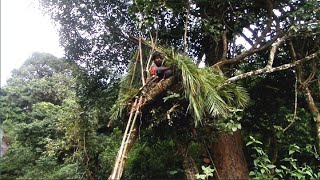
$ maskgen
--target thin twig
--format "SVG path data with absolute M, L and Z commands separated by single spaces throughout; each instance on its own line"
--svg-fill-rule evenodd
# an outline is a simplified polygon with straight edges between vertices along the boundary
M 294 123 L 297 116 L 297 103 L 298 99 L 297 98 L 298 94 L 297 87 L 298 82 L 297 71 L 295 74 L 295 98 L 294 113 L 294 117 L 292 122 L 284 129 L 283 128 L 283 133 L 292 126 L 293 122 Z
M 214 168 L 218 179 L 220 180 L 221 179 L 219 175 L 216 167 L 213 161 L 213 159 L 210 153 L 206 144 L 204 144 L 210 159 L 212 163 L 213 167 Z
M 254 44 L 253 43 L 250 38 L 249 38 L 242 32 L 240 32 L 241 37 L 243 37 L 247 43 L 249 43 L 252 48 Z
M 188 4 L 186 17 L 184 31 L 184 52 L 187 53 L 187 37 L 188 23 L 189 16 L 190 10 L 190 1 L 188 1 Z
M 174 113 L 175 108 L 179 106 L 179 104 L 174 104 L 173 107 L 170 108 L 167 112 L 167 118 L 168 120 L 171 119 L 170 115 L 173 111 Z

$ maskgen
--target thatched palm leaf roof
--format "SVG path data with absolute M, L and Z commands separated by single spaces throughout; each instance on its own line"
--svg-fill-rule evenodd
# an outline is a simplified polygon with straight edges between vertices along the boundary
M 174 53 L 172 50 L 158 48 L 156 49 L 165 55 L 166 65 L 172 67 L 175 73 L 174 76 L 178 77 L 179 80 L 183 87 L 184 98 L 189 102 L 189 107 L 191 114 L 194 118 L 196 126 L 199 122 L 201 123 L 203 118 L 208 115 L 212 117 L 227 117 L 228 114 L 235 109 L 244 108 L 248 102 L 249 98 L 245 90 L 241 87 L 235 84 L 224 85 L 226 79 L 220 70 L 209 68 L 198 68 L 189 57 L 181 54 Z M 118 103 L 116 103 L 112 111 L 112 119 L 120 118 L 123 108 L 125 108 L 128 103 L 123 103 L 129 101 L 131 98 L 127 95 L 133 91 L 137 92 L 138 90 L 128 84 L 128 81 L 123 81 L 122 88 L 127 90 L 122 90 L 119 95 Z M 145 97 L 151 96 L 154 97 L 163 92 L 163 89 L 154 90 L 145 91 Z M 133 76 L 140 77 L 137 75 L 132 74 L 133 71 L 129 69 L 128 73 L 124 79 L 129 79 Z M 165 85 L 168 89 L 172 83 L 173 79 L 169 81 L 162 81 Z M 148 101 L 152 101 L 153 98 L 149 98 Z M 135 73 L 140 73 L 140 72 L 135 71 Z

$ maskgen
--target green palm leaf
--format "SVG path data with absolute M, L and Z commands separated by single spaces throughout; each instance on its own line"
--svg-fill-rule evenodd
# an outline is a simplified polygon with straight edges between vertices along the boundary
M 181 76 L 181 81 L 183 86 L 185 99 L 188 99 L 190 111 L 195 121 L 195 125 L 202 122 L 202 119 L 207 115 L 214 117 L 227 117 L 233 110 L 243 108 L 246 106 L 249 100 L 248 94 L 246 93 L 245 89 L 235 84 L 224 85 L 226 79 L 221 71 L 213 68 L 199 68 L 193 63 L 192 59 L 187 56 L 176 53 L 170 49 L 158 48 L 156 49 L 165 55 L 166 63 L 178 72 L 176 75 Z M 127 103 L 137 91 L 141 85 L 140 74 L 139 76 L 140 69 L 138 69 L 140 65 L 136 66 L 136 71 L 134 71 L 133 64 L 130 63 L 127 75 L 123 78 L 118 100 L 111 112 L 112 119 L 120 118 L 123 110 Z M 133 86 L 128 86 L 131 80 Z
M 169 63 L 174 65 L 181 73 L 182 84 L 183 84 L 185 96 L 188 100 L 190 104 L 190 109 L 195 120 L 196 126 L 203 119 L 206 113 L 213 117 L 219 116 L 226 117 L 234 109 L 239 108 L 243 108 L 248 104 L 249 98 L 245 90 L 241 87 L 234 84 L 231 84 L 223 86 L 225 82 L 225 78 L 221 71 L 210 68 L 199 68 L 193 63 L 192 59 L 186 56 L 179 54 L 174 54 L 167 50 L 163 50 L 166 56 Z

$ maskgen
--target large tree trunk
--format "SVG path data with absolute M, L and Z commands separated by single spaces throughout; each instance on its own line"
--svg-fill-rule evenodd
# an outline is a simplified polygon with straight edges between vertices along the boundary
M 216 170 L 216 179 L 249 179 L 249 172 L 243 151 L 241 135 L 239 130 L 232 134 L 222 133 L 219 134 L 216 142 L 210 146 L 210 154 L 212 155 Z M 213 41 L 213 39 L 209 38 L 204 39 L 203 45 L 203 49 L 205 53 L 206 57 L 206 63 L 210 66 L 225 60 L 228 49 L 227 44 L 228 44 L 227 33 L 228 32 L 224 32 L 221 37 L 220 41 Z M 221 14 L 216 11 L 211 11 L 218 19 L 222 20 Z M 223 65 L 221 71 L 228 72 L 229 67 Z M 206 158 L 209 162 L 210 160 Z
M 249 173 L 246 161 L 244 156 L 243 149 L 242 141 L 240 131 L 238 130 L 232 134 L 224 133 L 219 133 L 217 140 L 211 147 L 211 153 L 213 157 L 214 164 L 217 171 L 216 178 L 219 179 L 249 179 Z
M 197 168 L 195 162 L 188 152 L 183 156 L 183 166 L 185 175 L 185 179 L 188 180 L 194 180 L 196 176 L 196 174 L 198 174 L 199 173 Z
M 181 155 L 183 159 L 183 163 L 182 163 L 184 171 L 185 177 L 186 180 L 194 180 L 196 176 L 197 173 L 199 173 L 195 162 L 191 155 L 189 154 L 188 149 L 188 145 L 180 144 L 176 142 L 179 154 Z

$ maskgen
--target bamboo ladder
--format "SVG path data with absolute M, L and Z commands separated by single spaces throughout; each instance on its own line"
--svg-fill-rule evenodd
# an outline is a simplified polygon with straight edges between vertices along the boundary
M 139 96 L 141 97 L 136 97 L 134 104 L 132 106 L 129 118 L 122 141 L 115 163 L 114 168 L 110 177 L 108 178 L 111 180 L 120 179 L 124 168 L 124 163 L 125 163 L 124 159 L 126 158 L 126 154 L 131 135 L 133 133 L 133 129 L 135 125 L 136 120 L 140 110 L 141 105 L 143 101 L 143 96 Z
M 108 179 L 111 180 L 117 180 L 121 178 L 124 169 L 125 161 L 126 157 L 127 159 L 127 154 L 128 144 L 130 143 L 130 139 L 133 133 L 135 125 L 136 120 L 140 112 L 142 106 L 144 102 L 143 90 L 148 84 L 154 80 L 154 78 L 150 78 L 150 79 L 147 83 L 145 82 L 144 73 L 141 42 L 142 40 L 140 37 L 139 42 L 139 48 L 138 55 L 136 61 L 137 62 L 139 56 L 141 67 L 141 75 L 142 85 L 143 85 L 139 90 L 140 95 L 135 97 L 135 101 L 131 107 L 130 113 L 127 125 L 124 134 L 121 144 L 120 148 L 117 155 L 112 173 L 109 177 Z M 152 48 L 146 68 L 148 71 L 152 53 L 154 50 L 154 48 Z M 134 73 L 132 79 L 132 81 L 134 77 Z

